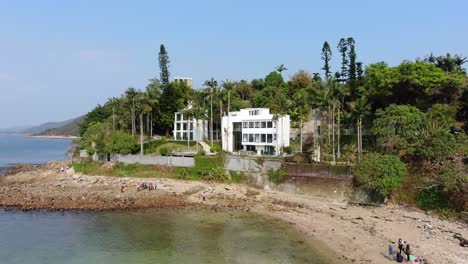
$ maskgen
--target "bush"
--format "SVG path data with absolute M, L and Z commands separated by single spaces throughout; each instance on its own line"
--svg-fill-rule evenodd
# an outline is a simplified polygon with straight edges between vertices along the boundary
M 204 150 L 202 149 L 201 149 L 197 152 L 197 156 L 205 156 L 206 154 Z
M 222 151 L 222 150 L 221 146 L 217 145 L 214 145 L 214 146 L 210 148 L 211 153 L 212 152 L 217 152 L 215 153 L 220 152 Z
M 362 186 L 373 191 L 375 191 L 385 197 L 386 197 L 395 189 L 402 185 L 402 180 L 406 172 L 406 167 L 404 163 L 398 159 L 398 157 L 391 155 L 383 155 L 375 153 L 370 153 L 364 157 L 364 159 L 353 169 L 354 181 L 357 186 Z
M 289 147 L 283 147 L 283 152 L 288 154 L 292 154 L 293 152 L 293 150 L 291 146 L 287 146 Z
M 172 149 L 167 147 L 161 147 L 159 151 L 162 156 L 166 156 L 171 154 L 172 153 Z
M 225 171 L 224 168 L 220 167 L 216 167 L 209 169 L 205 170 L 201 170 L 198 172 L 199 176 L 202 180 L 217 182 L 222 182 L 230 180 L 230 175 L 228 176 Z
M 288 173 L 287 169 L 283 168 L 281 168 L 277 170 L 271 169 L 268 172 L 268 176 L 270 181 L 276 184 L 278 184 L 284 181 L 285 180 Z

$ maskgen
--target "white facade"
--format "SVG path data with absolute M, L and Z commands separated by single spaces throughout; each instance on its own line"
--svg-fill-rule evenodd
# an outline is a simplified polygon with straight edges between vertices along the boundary
M 173 132 L 174 140 L 186 140 L 203 141 L 208 135 L 208 122 L 205 120 L 199 120 L 192 118 L 188 119 L 180 112 L 176 112 L 174 115 L 175 119 L 174 120 L 174 128 Z
M 193 88 L 193 82 L 192 78 L 188 77 L 175 77 L 174 80 L 176 82 L 182 82 L 184 83 L 189 87 Z
M 274 116 L 268 108 L 249 108 L 234 112 L 229 112 L 227 116 L 223 116 L 222 121 L 222 149 L 228 152 L 250 151 L 258 155 L 279 155 L 283 147 L 289 146 L 290 142 L 290 119 L 289 115 L 282 115 L 277 117 L 277 120 L 273 120 Z

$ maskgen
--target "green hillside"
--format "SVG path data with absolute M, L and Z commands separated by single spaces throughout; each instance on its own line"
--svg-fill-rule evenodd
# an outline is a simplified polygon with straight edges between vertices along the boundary
M 37 135 L 46 136 L 44 135 L 51 136 L 79 136 L 79 125 L 83 122 L 84 118 L 84 116 L 82 116 L 75 119 L 74 119 L 60 127 L 48 129 L 43 132 L 35 135 Z

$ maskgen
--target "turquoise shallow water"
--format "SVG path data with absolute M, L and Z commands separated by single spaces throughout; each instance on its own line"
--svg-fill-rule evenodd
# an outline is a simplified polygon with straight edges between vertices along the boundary
M 65 160 L 66 158 L 65 154 L 72 140 L 68 139 L 56 139 L 34 138 L 30 138 L 14 135 L 0 135 L 0 168 L 16 163 L 30 163 L 35 164 L 44 163 L 53 160 Z
M 279 221 L 249 213 L 195 209 L 182 209 L 180 210 L 158 210 L 142 212 L 67 212 L 63 213 L 0 211 L 0 263 L 21 264 L 28 263 L 40 264 L 69 263 L 73 264 L 90 263 L 114 264 L 127 263 L 238 263 L 307 263 L 311 264 L 330 263 L 320 256 L 320 249 L 312 247 L 302 235 L 289 225 Z

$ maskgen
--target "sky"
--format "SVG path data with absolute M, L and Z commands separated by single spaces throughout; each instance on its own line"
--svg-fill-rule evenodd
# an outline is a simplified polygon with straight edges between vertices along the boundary
M 433 53 L 438 56 L 447 53 L 468 55 L 468 0 L 403 0 L 381 1 L 370 0 L 286 1 L 225 0 L 169 1 L 105 1 L 0 0 L 0 128 L 38 124 L 50 121 L 60 121 L 83 115 L 98 104 L 104 104 L 109 97 L 120 96 L 128 86 L 144 90 L 150 78 L 159 77 L 157 55 L 161 44 L 165 45 L 171 61 L 170 68 L 171 77 L 180 76 L 192 77 L 197 88 L 212 77 L 219 81 L 262 78 L 282 63 L 289 69 L 282 74 L 286 79 L 300 68 L 311 72 L 319 72 L 322 66 L 321 48 L 325 40 L 333 47 L 333 70 L 338 71 L 339 58 L 335 47 L 341 37 L 355 37 L 358 60 L 366 64 L 384 61 L 391 66 Z

